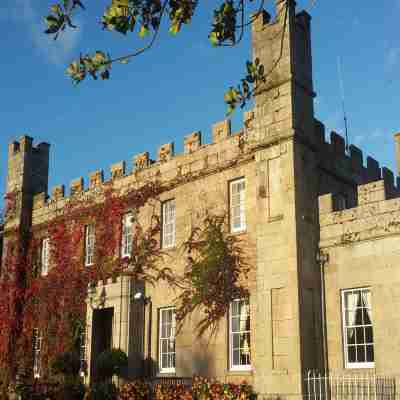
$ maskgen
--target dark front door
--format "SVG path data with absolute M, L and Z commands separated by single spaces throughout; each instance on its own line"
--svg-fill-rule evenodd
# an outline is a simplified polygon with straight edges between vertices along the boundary
M 96 370 L 96 361 L 98 356 L 104 351 L 112 348 L 112 328 L 113 324 L 114 308 L 103 308 L 105 309 L 94 310 L 93 314 L 92 325 L 92 337 L 91 360 L 91 381 L 94 382 L 98 380 L 98 374 Z

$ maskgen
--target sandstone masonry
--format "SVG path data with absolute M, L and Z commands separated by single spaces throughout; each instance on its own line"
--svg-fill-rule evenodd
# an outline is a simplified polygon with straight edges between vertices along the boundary
M 244 114 L 244 128 L 232 134 L 228 119 L 212 126 L 213 144 L 202 144 L 200 131 L 184 137 L 184 154 L 175 154 L 173 142 L 161 146 L 154 161 L 147 151 L 133 157 L 131 173 L 127 173 L 125 161 L 111 165 L 109 179 L 113 187 L 119 189 L 137 188 L 150 181 L 170 182 L 171 190 L 162 194 L 161 201 L 175 199 L 176 246 L 168 250 L 170 266 L 180 272 L 185 264 L 179 247 L 187 237 L 191 227 L 206 211 L 229 212 L 229 183 L 238 178 L 245 178 L 245 206 L 246 230 L 239 235 L 247 245 L 255 273 L 251 281 L 250 311 L 251 329 L 251 369 L 231 369 L 228 316 L 211 342 L 197 340 L 194 331 L 196 317 L 187 323 L 176 339 L 176 364 L 173 376 L 188 376 L 197 373 L 232 381 L 249 380 L 262 396 L 297 397 L 305 393 L 304 374 L 311 369 L 347 370 L 342 313 L 342 290 L 365 288 L 372 294 L 374 371 L 398 373 L 400 323 L 395 311 L 400 303 L 400 276 L 397 266 L 400 256 L 400 201 L 392 172 L 368 156 L 364 165 L 362 151 L 352 144 L 346 152 L 344 139 L 334 131 L 330 135 L 330 141 L 326 141 L 324 124 L 315 119 L 313 107 L 314 91 L 312 79 L 310 16 L 304 11 L 296 14 L 293 0 L 276 0 L 276 18 L 265 12 L 252 24 L 253 57 L 259 57 L 267 72 L 267 83 L 256 96 L 254 109 Z M 82 176 L 71 182 L 68 196 L 63 185 L 57 186 L 47 193 L 49 144 L 34 145 L 32 138 L 25 136 L 9 146 L 7 192 L 17 192 L 16 207 L 4 223 L 4 246 L 7 246 L 7 232 L 22 225 L 27 230 L 38 225 L 49 224 L 75 199 L 101 199 L 105 174 L 100 169 L 90 174 L 87 187 Z M 129 356 L 131 377 L 141 374 L 140 360 L 150 355 L 155 364 L 154 374 L 162 375 L 158 365 L 160 358 L 159 323 L 161 309 L 172 305 L 176 294 L 167 286 L 145 287 L 122 276 L 115 281 L 99 282 L 93 290 L 96 304 L 102 299 L 101 307 L 113 309 L 112 344 L 125 350 Z M 90 365 L 92 348 L 95 344 L 94 313 L 88 296 L 86 356 Z M 134 302 L 133 295 L 139 291 L 152 300 L 144 310 Z M 145 223 L 151 211 L 149 206 L 140 216 Z

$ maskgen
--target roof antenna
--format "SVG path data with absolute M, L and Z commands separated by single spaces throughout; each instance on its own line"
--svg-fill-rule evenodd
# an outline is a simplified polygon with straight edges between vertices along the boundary
M 348 126 L 346 113 L 345 104 L 344 86 L 342 74 L 341 61 L 340 57 L 339 55 L 337 60 L 338 70 L 339 79 L 340 83 L 341 95 L 342 108 L 344 121 L 345 131 L 345 149 L 347 153 L 349 151 L 349 147 Z

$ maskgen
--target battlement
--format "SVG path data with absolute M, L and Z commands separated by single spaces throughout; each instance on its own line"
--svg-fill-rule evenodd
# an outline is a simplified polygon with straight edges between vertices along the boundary
M 316 119 L 314 129 L 316 140 L 316 147 L 320 163 L 323 168 L 333 172 L 337 175 L 353 182 L 358 185 L 384 179 L 389 188 L 394 191 L 396 186 L 393 172 L 389 169 L 385 167 L 380 167 L 379 162 L 370 156 L 366 156 L 366 165 L 364 165 L 364 156 L 362 150 L 354 145 L 349 145 L 347 153 L 345 146 L 345 139 L 335 131 L 330 132 L 330 143 L 325 140 L 325 125 Z
M 326 194 L 319 197 L 319 217 L 321 233 L 321 247 L 342 244 L 358 240 L 366 240 L 371 238 L 389 234 L 400 229 L 400 196 L 399 192 L 393 192 L 393 187 L 384 179 L 358 186 L 357 191 L 358 199 L 357 206 L 347 209 L 341 208 L 342 202 L 338 201 L 334 194 Z
M 8 145 L 8 163 L 7 186 L 7 192 L 19 191 L 23 191 L 28 194 L 34 194 L 42 192 L 47 192 L 48 178 L 49 156 L 50 144 L 41 142 L 35 146 L 31 137 L 24 135 L 18 141 L 14 141 Z
M 69 194 L 67 194 L 64 185 L 58 185 L 52 188 L 50 198 L 43 192 L 35 195 L 33 201 L 33 208 L 36 213 L 41 209 L 59 203 L 58 209 L 62 208 L 64 204 L 72 199 L 85 195 L 91 196 L 97 192 L 101 192 L 101 188 L 107 183 L 120 187 L 126 184 L 130 185 L 143 183 L 149 179 L 171 180 L 182 176 L 189 175 L 214 168 L 223 163 L 235 160 L 243 153 L 243 139 L 244 129 L 233 134 L 231 130 L 231 124 L 229 120 L 224 120 L 213 124 L 211 129 L 212 137 L 212 143 L 203 145 L 201 131 L 196 131 L 183 137 L 183 154 L 175 154 L 175 146 L 173 141 L 159 147 L 155 159 L 151 158 L 149 150 L 142 152 L 132 157 L 131 171 L 127 172 L 125 161 L 120 161 L 111 165 L 109 176 L 106 180 L 102 168 L 89 174 L 86 187 L 84 177 L 79 177 L 71 181 L 69 188 Z M 251 112 L 244 113 L 244 122 L 246 127 L 251 117 Z
M 51 145 L 43 141 L 35 146 L 33 144 L 33 138 L 29 136 L 25 135 L 20 137 L 19 141 L 14 141 L 9 144 L 8 151 L 9 158 L 10 158 L 18 154 L 30 153 L 39 154 L 44 154 L 44 155 L 48 154 L 49 149 Z

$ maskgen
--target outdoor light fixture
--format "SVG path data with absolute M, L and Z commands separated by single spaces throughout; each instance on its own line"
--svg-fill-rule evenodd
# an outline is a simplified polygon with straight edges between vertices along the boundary
M 142 292 L 138 292 L 134 295 L 134 299 L 136 300 L 140 300 L 143 296 L 143 293 Z
M 144 304 L 146 304 L 151 301 L 151 298 L 149 296 L 147 297 L 146 298 L 142 292 L 136 292 L 133 297 L 135 301 L 143 301 Z

